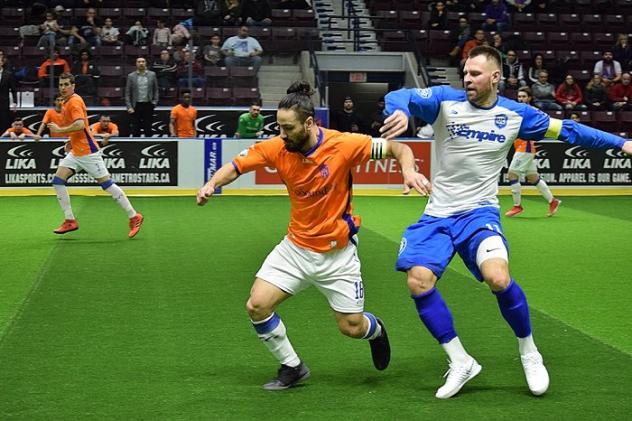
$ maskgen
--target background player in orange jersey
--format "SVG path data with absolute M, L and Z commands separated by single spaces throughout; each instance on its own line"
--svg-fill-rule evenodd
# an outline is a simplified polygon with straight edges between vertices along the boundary
M 192 138 L 196 137 L 195 123 L 197 116 L 197 110 L 191 105 L 192 97 L 190 90 L 186 89 L 181 91 L 181 102 L 172 108 L 170 115 L 169 130 L 171 136 L 181 138 Z
M 549 204 L 548 216 L 553 216 L 558 210 L 561 200 L 554 197 L 546 182 L 541 179 L 537 171 L 535 160 L 536 149 L 534 140 L 524 140 L 519 138 L 514 141 L 514 148 L 515 152 L 507 173 L 511 188 L 514 206 L 504 214 L 505 216 L 512 217 L 523 212 L 523 208 L 521 204 L 521 189 L 520 178 L 525 177 L 528 182 L 536 187 Z M 518 93 L 518 102 L 530 104 L 532 100 L 532 96 L 530 88 L 526 87 L 520 87 Z
M 291 204 L 291 214 L 287 235 L 268 256 L 257 274 L 246 305 L 248 313 L 259 338 L 281 364 L 277 377 L 262 387 L 268 390 L 283 390 L 310 376 L 309 369 L 300 359 L 289 341 L 284 324 L 275 309 L 281 302 L 313 284 L 325 296 L 335 315 L 340 332 L 350 337 L 369 340 L 374 366 L 379 370 L 386 369 L 390 360 L 390 348 L 384 324 L 372 314 L 364 311 L 364 292 L 357 249 L 357 235 L 360 219 L 352 215 L 351 171 L 356 166 L 371 159 L 379 159 L 394 156 L 401 164 L 406 194 L 412 188 L 425 195 L 429 184 L 425 177 L 415 171 L 413 154 L 410 148 L 403 144 L 358 134 L 343 133 L 318 127 L 314 118 L 314 108 L 310 96 L 313 92 L 307 82 L 295 82 L 287 91 L 288 95 L 279 103 L 277 114 L 280 135 L 256 144 L 244 151 L 230 163 L 225 164 L 197 194 L 197 205 L 204 205 L 216 189 L 233 181 L 242 174 L 264 166 L 275 167 L 287 188 Z
M 24 123 L 21 118 L 16 118 L 12 124 L 12 127 L 6 130 L 0 137 L 8 137 L 14 140 L 22 141 L 27 138 L 35 138 L 35 136 L 29 129 L 24 126 Z
M 44 116 L 35 136 L 36 141 L 40 140 L 44 131 L 49 123 L 55 123 L 58 125 L 62 125 L 62 108 L 64 100 L 63 96 L 61 94 L 57 94 L 55 97 L 54 107 L 47 110 Z M 52 138 L 65 138 L 68 136 L 63 134 L 49 131 L 49 136 Z
M 66 184 L 67 179 L 80 170 L 84 170 L 100 184 L 103 190 L 111 194 L 113 198 L 128 214 L 130 228 L 129 235 L 130 239 L 137 234 L 143 221 L 143 216 L 135 211 L 122 189 L 115 184 L 105 166 L 100 149 L 89 127 L 86 106 L 81 97 L 74 92 L 75 86 L 75 80 L 73 74 L 63 73 L 59 79 L 59 91 L 65 100 L 62 109 L 62 126 L 55 123 L 48 123 L 49 131 L 68 135 L 70 142 L 70 151 L 60 163 L 52 183 L 61 207 L 64 212 L 65 220 L 60 227 L 53 231 L 57 234 L 62 234 L 79 229 L 78 225 L 72 210 Z
M 101 139 L 101 145 L 106 146 L 109 142 L 109 138 L 119 136 L 119 130 L 118 125 L 111 121 L 110 115 L 102 114 L 98 122 L 93 124 L 90 128 L 95 137 Z

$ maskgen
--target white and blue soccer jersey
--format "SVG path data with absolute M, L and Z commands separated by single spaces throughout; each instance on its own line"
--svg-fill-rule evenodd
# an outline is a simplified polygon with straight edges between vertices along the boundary
M 499 207 L 497 196 L 499 176 L 509 150 L 517 137 L 536 140 L 552 138 L 593 147 L 622 147 L 623 139 L 570 121 L 553 119 L 541 111 L 530 106 L 502 97 L 490 108 L 480 108 L 468 101 L 465 92 L 444 85 L 421 89 L 403 89 L 389 93 L 385 98 L 385 114 L 391 114 L 398 109 L 409 115 L 414 115 L 431 124 L 434 130 L 436 158 L 434 175 L 432 180 L 433 190 L 424 213 L 436 217 L 446 217 L 482 207 Z

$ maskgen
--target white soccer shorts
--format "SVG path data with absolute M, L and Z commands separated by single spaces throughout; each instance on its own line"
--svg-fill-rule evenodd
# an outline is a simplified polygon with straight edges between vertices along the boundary
M 267 257 L 258 272 L 256 276 L 276 286 L 289 294 L 294 295 L 313 284 L 327 299 L 331 308 L 339 313 L 358 313 L 364 310 L 364 288 L 361 276 L 361 266 L 356 246 L 350 242 L 344 249 L 338 249 L 323 253 L 318 253 L 295 245 L 286 236 L 272 251 Z
M 103 160 L 101 151 L 97 151 L 97 152 L 87 155 L 77 157 L 71 152 L 66 155 L 59 164 L 60 167 L 64 167 L 72 169 L 76 172 L 83 170 L 95 179 L 98 179 L 110 175 Z
M 533 174 L 537 174 L 537 169 L 534 157 L 534 154 L 525 152 L 516 152 L 514 155 L 509 167 L 509 171 L 522 176 Z

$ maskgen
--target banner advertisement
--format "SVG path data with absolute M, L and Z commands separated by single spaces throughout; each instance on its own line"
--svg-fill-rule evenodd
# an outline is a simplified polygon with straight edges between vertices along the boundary
M 627 156 L 617 149 L 592 149 L 571 145 L 565 142 L 548 141 L 536 143 L 536 164 L 540 177 L 552 186 L 623 186 L 632 184 L 632 157 Z M 506 173 L 512 157 L 510 155 L 501 174 L 501 185 L 509 185 Z
M 379 185 L 402 184 L 403 180 L 398 162 L 393 158 L 382 160 L 371 160 L 354 168 L 352 174 L 354 185 L 371 184 Z M 402 142 L 411 147 L 415 157 L 417 169 L 428 178 L 430 178 L 431 170 L 431 142 Z M 255 177 L 255 185 L 276 185 L 283 184 L 274 168 L 268 167 L 256 170 Z
M 159 141 L 113 141 L 101 149 L 106 167 L 112 175 L 112 179 L 121 186 L 178 186 L 178 143 L 173 141 Z M 0 187 L 29 187 L 50 186 L 55 172 L 65 155 L 63 142 L 46 141 L 37 143 L 0 142 Z M 68 181 L 69 186 L 91 185 L 96 183 L 92 177 L 82 171 L 72 176 Z
M 204 144 L 204 182 L 207 183 L 222 165 L 222 146 L 223 140 L 216 138 L 206 138 Z M 216 195 L 217 194 L 221 193 L 221 187 L 215 190 Z

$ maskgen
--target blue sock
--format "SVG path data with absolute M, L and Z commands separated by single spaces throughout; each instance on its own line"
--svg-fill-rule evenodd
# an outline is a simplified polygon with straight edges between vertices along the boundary
M 513 330 L 515 334 L 518 338 L 523 338 L 531 335 L 531 329 L 528 305 L 525 294 L 517 282 L 512 279 L 508 287 L 502 291 L 497 292 L 493 292 L 496 296 L 501 312 L 503 316 Z
M 454 326 L 452 315 L 441 295 L 436 288 L 432 288 L 431 290 L 421 294 L 412 296 L 414 301 L 420 318 L 426 327 L 437 341 L 441 344 L 447 343 L 457 336 Z

